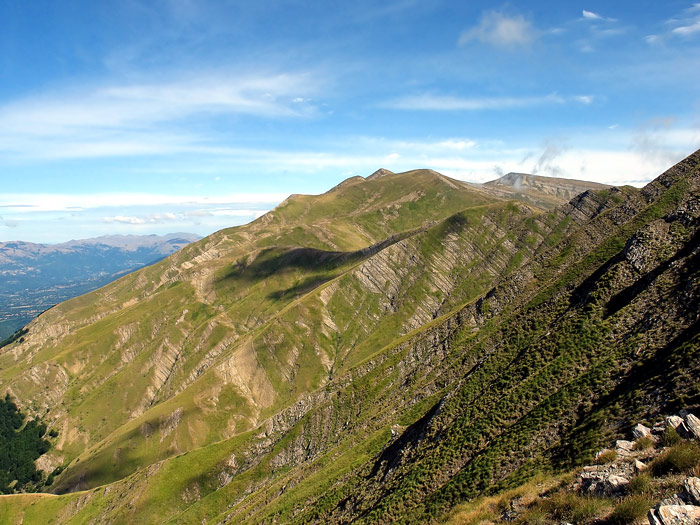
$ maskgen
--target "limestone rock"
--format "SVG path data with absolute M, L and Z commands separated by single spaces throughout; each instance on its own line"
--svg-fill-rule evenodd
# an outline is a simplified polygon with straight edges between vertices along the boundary
M 631 441 L 623 440 L 617 440 L 615 445 L 615 449 L 619 456 L 628 456 L 632 454 L 634 450 L 635 443 Z
M 687 428 L 683 418 L 676 416 L 668 416 L 666 419 L 667 426 L 669 426 L 676 430 L 679 435 L 684 438 L 688 438 L 692 436 L 691 432 Z
M 680 494 L 675 494 L 671 496 L 663 499 L 655 506 L 658 508 L 664 506 L 681 506 L 686 505 L 689 503 L 683 499 Z
M 633 440 L 637 440 L 641 438 L 651 436 L 651 429 L 640 423 L 633 428 L 632 432 Z
M 685 417 L 685 426 L 695 439 L 700 439 L 700 419 L 694 415 L 689 413 Z
M 611 474 L 604 472 L 597 473 L 593 472 L 584 472 L 581 476 L 581 481 L 580 490 L 589 494 L 602 495 L 616 495 L 624 492 L 625 488 L 629 483 L 629 479 L 615 474 Z
M 647 468 L 647 465 L 639 460 L 635 460 L 634 463 L 634 468 L 635 472 L 639 473 Z
M 690 477 L 685 480 L 684 485 L 685 494 L 690 503 L 700 506 L 700 478 L 694 477 Z
M 649 512 L 649 522 L 653 525 L 698 525 L 700 522 L 700 507 L 689 505 L 663 505 Z
M 667 416 L 665 420 L 666 421 L 666 425 L 671 427 L 675 429 L 680 425 L 683 424 L 683 420 L 680 416 L 674 415 L 670 416 Z

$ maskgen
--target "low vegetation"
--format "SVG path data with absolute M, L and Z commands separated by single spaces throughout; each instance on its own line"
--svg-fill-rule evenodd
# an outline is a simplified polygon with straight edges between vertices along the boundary
M 50 442 L 44 438 L 46 431 L 46 426 L 34 420 L 27 420 L 7 393 L 4 399 L 0 399 L 0 493 L 9 494 L 9 493 L 34 490 L 41 485 L 42 475 L 36 468 L 34 463 L 37 458 L 49 450 Z

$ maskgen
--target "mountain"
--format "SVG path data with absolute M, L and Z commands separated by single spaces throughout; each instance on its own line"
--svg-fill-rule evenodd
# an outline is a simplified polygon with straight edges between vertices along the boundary
M 550 209 L 560 205 L 562 201 L 569 201 L 582 192 L 589 190 L 603 190 L 611 187 L 603 184 L 577 180 L 510 172 L 498 179 L 485 183 L 481 187 L 490 193 L 503 198 L 511 198 L 518 197 L 526 200 L 537 206 Z
M 201 237 L 192 234 L 178 233 L 160 236 L 113 235 L 49 245 L 15 241 L 0 243 L 0 340 L 4 339 L 23 326 L 40 313 L 58 303 L 98 288 L 125 274 L 161 259 Z
M 516 486 L 539 472 L 561 471 L 590 460 L 594 452 L 644 418 L 700 406 L 699 319 L 700 150 L 640 190 L 632 187 L 589 189 L 553 209 L 500 195 L 424 170 L 368 178 L 352 177 L 321 196 L 295 195 L 255 222 L 216 233 L 99 290 L 58 305 L 28 325 L 28 333 L 0 350 L 0 385 L 25 410 L 59 433 L 40 465 L 48 471 L 61 464 L 48 494 L 3 496 L 3 520 L 31 523 L 132 522 L 350 523 L 435 522 L 461 502 Z

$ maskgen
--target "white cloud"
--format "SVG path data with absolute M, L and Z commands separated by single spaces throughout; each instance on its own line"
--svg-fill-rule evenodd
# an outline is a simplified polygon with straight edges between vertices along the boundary
M 144 224 L 148 221 L 142 217 L 128 216 L 124 216 L 118 215 L 111 217 L 104 217 L 104 222 L 111 223 L 115 222 L 119 223 L 130 224 Z
M 671 28 L 666 33 L 649 35 L 645 37 L 646 42 L 650 44 L 656 44 L 671 38 L 679 38 L 688 39 L 700 33 L 700 3 L 695 3 L 691 7 L 684 10 L 682 12 L 666 21 L 666 26 Z
M 682 36 L 683 37 L 687 37 L 699 32 L 700 32 L 700 20 L 697 20 L 690 24 L 679 26 L 675 28 L 671 31 L 673 34 Z
M 577 96 L 573 97 L 575 101 L 576 100 L 582 103 L 587 105 L 593 103 L 594 99 L 594 97 L 590 95 L 583 95 L 581 96 Z
M 14 194 L 2 193 L 0 197 L 0 209 L 11 209 L 15 214 L 22 211 L 31 212 L 64 211 L 86 210 L 98 208 L 120 208 L 132 206 L 154 207 L 171 205 L 190 206 L 202 206 L 244 204 L 264 204 L 280 202 L 287 197 L 288 193 L 243 193 L 213 196 L 197 195 L 182 196 L 176 195 L 140 193 L 54 194 L 40 193 Z
M 616 19 L 602 16 L 600 14 L 587 10 L 583 10 L 582 15 L 583 19 L 587 20 L 598 21 L 602 21 L 613 22 L 617 21 Z
M 531 23 L 521 15 L 509 16 L 499 11 L 488 11 L 483 13 L 478 25 L 461 33 L 458 41 L 459 45 L 465 45 L 475 40 L 500 48 L 508 48 L 527 47 L 538 38 L 539 33 Z
M 571 101 L 587 104 L 593 102 L 593 97 L 589 95 L 582 95 L 570 97 L 564 97 L 554 93 L 549 95 L 524 97 L 459 97 L 436 95 L 423 95 L 402 97 L 385 103 L 384 107 L 395 109 L 410 110 L 455 111 L 500 110 L 505 109 L 524 108 L 543 105 L 564 104 Z
M 583 10 L 582 13 L 583 18 L 593 20 L 601 20 L 602 18 L 601 16 L 593 12 L 585 10 Z
M 10 102 L 0 107 L 0 154 L 47 158 L 68 158 L 166 154 L 200 147 L 207 137 L 199 137 L 190 132 L 173 131 L 179 124 L 216 115 L 251 115 L 263 118 L 288 118 L 310 116 L 315 110 L 305 97 L 317 91 L 323 79 L 303 73 L 254 74 L 244 75 L 204 73 L 159 83 L 129 84 L 82 88 L 58 95 L 38 95 Z

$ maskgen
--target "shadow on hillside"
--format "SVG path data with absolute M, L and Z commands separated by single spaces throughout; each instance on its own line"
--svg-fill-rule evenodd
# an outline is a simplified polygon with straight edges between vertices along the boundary
M 393 244 L 413 235 L 421 229 L 391 236 L 383 241 L 359 250 L 350 252 L 324 250 L 308 247 L 272 247 L 264 249 L 249 264 L 242 259 L 232 266 L 218 282 L 233 279 L 248 281 L 257 281 L 288 270 L 299 270 L 322 273 L 331 272 L 344 265 L 357 263 Z M 307 286 L 313 281 L 327 281 L 327 275 L 320 276 L 316 275 L 293 288 Z
M 328 275 L 324 276 L 312 276 L 289 288 L 273 292 L 267 295 L 268 299 L 277 300 L 289 295 L 298 296 L 304 295 L 331 280 L 336 276 L 333 275 Z

